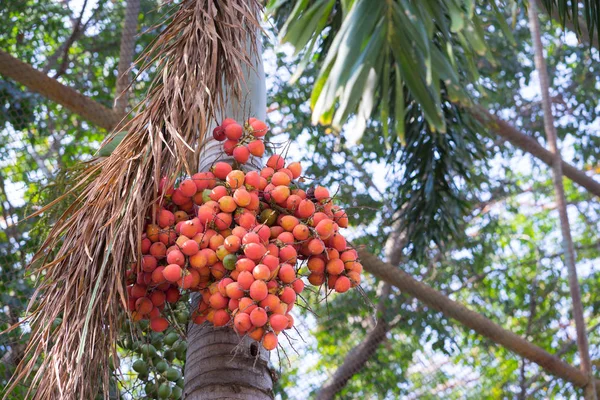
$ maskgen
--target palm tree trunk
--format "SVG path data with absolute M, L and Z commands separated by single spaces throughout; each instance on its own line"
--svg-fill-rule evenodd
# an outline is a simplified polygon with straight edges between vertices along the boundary
M 537 6 L 535 1 L 529 3 L 529 21 L 531 34 L 534 47 L 536 69 L 538 73 L 541 91 L 544 120 L 544 126 L 550 151 L 554 155 L 552 164 L 554 185 L 559 214 L 563 244 L 563 250 L 569 278 L 569 283 L 573 306 L 573 316 L 575 324 L 579 354 L 581 361 L 581 368 L 585 374 L 589 376 L 589 382 L 585 388 L 585 399 L 596 399 L 596 395 L 590 357 L 579 284 L 575 262 L 575 255 L 566 205 L 562 174 L 562 159 L 557 146 L 557 136 L 551 106 L 551 101 L 549 95 L 549 82 L 545 60 L 543 54 Z
M 188 329 L 188 346 L 185 370 L 185 379 L 184 398 L 188 400 L 228 399 L 261 400 L 273 398 L 273 381 L 271 371 L 268 365 L 269 353 L 258 343 L 246 337 L 242 339 L 230 328 L 215 328 L 207 323 L 200 325 L 191 323 Z M 254 68 L 246 68 L 243 80 L 247 86 L 247 96 L 242 96 L 245 100 L 242 105 L 233 100 L 228 102 L 227 107 L 218 118 L 222 119 L 228 117 L 241 121 L 253 116 L 263 120 L 266 116 L 266 96 L 265 79 L 259 42 L 256 62 Z M 215 160 L 221 156 L 221 143 L 216 141 L 211 138 L 205 143 L 200 156 L 199 170 L 203 171 L 208 170 Z

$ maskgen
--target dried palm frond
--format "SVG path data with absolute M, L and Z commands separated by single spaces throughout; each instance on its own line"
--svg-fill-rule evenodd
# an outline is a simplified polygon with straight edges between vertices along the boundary
M 252 46 L 260 29 L 258 18 L 260 6 L 257 0 L 183 0 L 170 23 L 141 58 L 140 74 L 156 67 L 156 76 L 136 116 L 123 127 L 128 133 L 109 157 L 89 164 L 74 183 L 72 193 L 81 193 L 56 223 L 32 262 L 32 271 L 41 278 L 30 304 L 28 320 L 32 329 L 24 360 L 19 366 L 12 382 L 13 387 L 29 377 L 33 383 L 27 395 L 40 399 L 93 399 L 100 385 L 107 394 L 110 372 L 108 366 L 109 357 L 116 356 L 115 344 L 120 328 L 120 316 L 125 306 L 125 271 L 140 253 L 140 238 L 144 225 L 146 212 L 157 199 L 160 178 L 195 172 L 200 148 L 215 112 L 225 107 L 225 89 L 229 98 L 239 98 L 243 93 L 242 68 L 250 65 L 257 48 Z M 61 317 L 61 323 L 54 329 L 51 323 Z

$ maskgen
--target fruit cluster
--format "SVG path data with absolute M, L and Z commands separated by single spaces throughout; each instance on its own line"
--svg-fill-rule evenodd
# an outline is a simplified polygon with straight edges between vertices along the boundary
M 142 258 L 139 272 L 135 265 L 130 272 L 129 307 L 134 320 L 150 319 L 150 328 L 161 333 L 170 323 L 160 315 L 165 303 L 176 303 L 180 297 L 180 290 L 196 291 L 202 295 L 198 307 L 192 314 L 193 321 L 198 324 L 208 321 L 217 327 L 231 325 L 239 333 L 260 341 L 268 351 L 277 347 L 279 332 L 293 327 L 294 321 L 290 313 L 305 284 L 301 276 L 305 265 L 308 271 L 308 282 L 316 287 L 326 283 L 328 288 L 342 293 L 359 284 L 362 270 L 356 251 L 348 246 L 346 240 L 338 229 L 348 227 L 348 218 L 344 210 L 334 204 L 328 190 L 320 186 L 302 190 L 301 165 L 296 162 L 287 164 L 281 155 L 272 155 L 260 171 L 242 169 L 249 158 L 236 149 L 247 148 L 250 153 L 259 157 L 264 151 L 263 136 L 267 129 L 263 122 L 251 118 L 243 127 L 228 118 L 213 132 L 216 139 L 225 140 L 224 151 L 233 155 L 239 169 L 226 162 L 216 162 L 209 172 L 201 172 L 180 182 L 176 189 L 166 187 L 166 179 L 161 182 L 162 201 L 149 218 L 141 243 Z M 261 146 L 251 144 L 260 141 Z

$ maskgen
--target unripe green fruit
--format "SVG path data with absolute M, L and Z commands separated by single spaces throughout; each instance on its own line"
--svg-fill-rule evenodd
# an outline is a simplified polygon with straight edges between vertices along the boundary
M 139 373 L 138 375 L 138 379 L 142 381 L 148 381 L 149 376 L 148 373 L 149 372 L 144 372 L 146 373 Z
M 152 397 L 153 397 L 156 395 L 157 391 L 157 387 L 155 383 L 156 382 L 150 382 L 146 384 L 144 389 L 147 396 Z
M 156 370 L 160 373 L 162 373 L 166 371 L 168 367 L 168 365 L 165 361 L 161 361 L 155 364 L 155 366 Z
M 174 399 L 179 399 L 182 397 L 183 391 L 179 386 L 175 386 L 174 388 L 173 386 L 171 397 Z
M 178 381 L 177 379 L 176 385 L 181 388 L 184 388 L 184 379 L 182 376 Z
M 161 399 L 166 399 L 171 395 L 172 391 L 172 390 L 169 384 L 168 383 L 164 383 L 162 384 L 161 384 L 158 390 L 158 397 Z
M 175 333 L 176 332 L 171 332 L 164 338 L 164 342 L 166 345 L 171 346 L 179 339 L 179 334 Z
M 186 350 L 184 349 L 178 349 L 178 351 L 176 353 L 176 357 L 181 361 L 185 361 L 186 357 Z
M 165 374 L 166 377 L 168 381 L 174 382 L 181 378 L 181 374 L 179 370 L 174 368 L 168 368 Z
M 225 256 L 223 260 L 223 265 L 226 269 L 231 271 L 235 269 L 235 264 L 237 260 L 237 256 L 234 254 L 229 254 Z
M 205 203 L 211 200 L 211 198 L 210 196 L 212 192 L 210 189 L 205 189 L 202 193 L 202 197 L 203 203 Z
M 171 362 L 174 360 L 176 356 L 176 352 L 173 350 L 169 349 L 164 351 L 163 354 L 164 359 L 170 362 Z
M 140 359 L 137 359 L 132 365 L 132 369 L 138 373 L 139 374 L 147 374 L 148 370 L 148 368 L 147 364 L 144 360 Z
M 185 310 L 177 313 L 176 316 L 178 322 L 184 324 L 188 322 L 189 318 L 189 312 L 186 310 Z
M 270 209 L 265 209 L 260 213 L 259 217 L 259 221 L 264 224 L 268 226 L 271 226 L 277 221 L 278 213 L 277 211 Z
M 156 355 L 157 354 L 157 350 L 156 349 L 153 345 L 149 344 L 145 344 L 140 347 L 140 349 L 141 353 L 146 357 L 152 357 Z

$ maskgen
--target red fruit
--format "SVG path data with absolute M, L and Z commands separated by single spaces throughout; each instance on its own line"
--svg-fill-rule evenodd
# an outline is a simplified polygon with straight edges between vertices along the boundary
M 212 276 L 217 279 L 221 279 L 225 274 L 226 270 L 221 262 L 217 262 L 210 266 L 210 271 Z
M 180 293 L 178 289 L 174 287 L 170 287 L 165 293 L 167 302 L 171 303 L 172 304 L 176 303 L 179 299 L 180 297 Z
M 244 296 L 244 292 L 239 282 L 231 282 L 233 283 L 229 283 L 226 287 L 226 296 L 232 299 L 240 299 Z
M 221 211 L 231 213 L 235 211 L 237 207 L 237 205 L 233 197 L 226 195 L 224 195 L 218 199 L 219 206 L 221 210 Z
M 298 218 L 308 218 L 312 216 L 315 212 L 316 208 L 313 202 L 307 199 L 302 199 L 299 204 L 297 208 L 295 214 Z
M 228 305 L 228 299 L 219 292 L 216 292 L 210 296 L 209 303 L 210 306 L 215 309 L 223 309 L 227 307 Z
M 189 221 L 184 221 L 180 226 L 180 234 L 190 238 L 194 236 L 198 233 L 199 227 L 193 220 L 187 220 Z
M 271 156 L 268 160 L 266 165 L 271 168 L 275 170 L 275 171 L 280 169 L 284 167 L 285 163 L 285 159 L 281 156 L 276 154 Z
M 254 268 L 252 272 L 253 276 L 256 280 L 261 280 L 265 281 L 268 280 L 271 274 L 271 269 L 270 271 L 269 267 L 264 264 L 259 264 L 254 267 Z
M 192 256 L 199 252 L 199 246 L 197 242 L 193 240 L 189 239 L 185 241 L 181 247 L 181 251 L 184 255 L 188 256 Z
M 239 302 L 239 311 L 244 313 L 249 314 L 255 309 L 257 308 L 256 304 L 254 302 L 251 298 L 247 297 L 243 297 Z
M 280 244 L 293 244 L 295 241 L 294 235 L 290 232 L 283 232 L 277 237 L 277 241 L 282 243 L 277 243 Z
M 300 280 L 302 279 L 297 279 L 292 283 L 292 287 L 297 294 L 299 294 L 303 292 L 305 286 L 304 281 Z
M 277 347 L 278 343 L 278 339 L 274 332 L 269 332 L 264 335 L 262 342 L 263 347 L 267 350 L 269 351 L 273 350 Z
M 220 230 L 223 230 L 228 229 L 233 221 L 233 216 L 229 213 L 221 212 L 216 215 L 214 221 L 215 227 Z
M 301 164 L 298 162 L 293 162 L 288 165 L 287 164 L 287 169 L 292 173 L 293 179 L 297 179 L 301 174 L 302 170 Z
M 229 172 L 226 177 L 225 179 L 230 188 L 235 189 L 242 186 L 244 182 L 245 176 L 244 172 L 239 170 L 232 170 L 234 171 Z
M 135 304 L 135 308 L 138 313 L 144 315 L 148 314 L 152 310 L 154 306 L 152 302 L 149 298 L 145 297 L 140 297 L 142 298 L 137 299 Z
M 286 208 L 294 213 L 297 209 L 299 204 L 302 200 L 298 195 L 292 194 L 291 194 L 286 201 Z
M 251 201 L 251 196 L 249 192 L 243 187 L 239 187 L 241 188 L 236 189 L 233 195 L 233 198 L 236 204 L 240 207 L 245 207 L 249 205 Z
M 166 281 L 165 280 L 163 273 L 162 273 L 165 268 L 164 266 L 158 266 L 152 273 L 151 277 L 152 283 L 156 284 L 160 284 Z
M 289 264 L 283 264 L 280 268 L 278 275 L 278 277 L 281 281 L 282 283 L 287 284 L 294 282 L 296 278 L 296 273 L 293 267 Z
M 291 181 L 290 177 L 284 172 L 278 171 L 280 172 L 275 172 L 271 178 L 271 183 L 276 186 L 284 185 L 285 186 L 289 186 L 289 185 Z
M 243 290 L 249 290 L 254 282 L 255 282 L 255 280 L 251 272 L 247 271 L 243 271 L 239 273 L 237 281 L 240 285 Z
M 247 334 L 248 336 L 256 341 L 261 341 L 264 334 L 264 329 L 262 328 L 255 328 Z
M 250 287 L 250 296 L 253 300 L 258 301 L 260 301 L 266 298 L 268 294 L 268 290 L 267 286 L 265 282 L 260 280 L 255 280 Z
M 177 250 L 172 250 L 174 251 L 170 251 L 167 255 L 167 263 L 170 264 L 176 264 L 182 267 L 185 265 L 185 257 L 181 251 Z
M 249 143 L 247 147 L 248 147 L 249 152 L 253 155 L 258 157 L 262 157 L 264 154 L 265 150 L 265 146 L 262 140 L 254 140 Z
M 326 272 L 330 274 L 337 275 L 341 274 L 344 270 L 344 262 L 339 259 L 332 259 L 327 262 L 326 267 Z
M 163 275 L 165 279 L 169 282 L 174 283 L 181 279 L 183 272 L 182 274 L 182 269 L 179 265 L 175 264 L 168 264 L 163 271 Z
M 250 243 L 244 246 L 244 254 L 249 258 L 254 261 L 260 260 L 265 254 L 267 250 L 266 249 L 264 245 L 257 243 Z
M 296 299 L 296 295 L 295 291 L 291 288 L 289 287 L 285 287 L 279 297 L 282 302 L 288 304 L 292 304 L 294 303 Z
M 279 297 L 273 294 L 268 294 L 266 298 L 259 303 L 260 307 L 261 307 L 268 311 L 272 311 L 276 309 L 280 306 L 280 301 Z
M 288 245 L 280 249 L 279 253 L 279 257 L 283 262 L 287 262 L 291 264 L 295 264 L 297 260 L 297 252 L 295 248 L 291 245 Z
M 224 153 L 230 156 L 233 154 L 233 151 L 237 146 L 239 142 L 238 140 L 229 140 L 229 139 L 225 141 L 223 145 L 223 149 Z
M 240 272 L 246 271 L 248 272 L 252 272 L 254 267 L 256 266 L 255 262 L 247 258 L 241 258 L 236 261 L 236 270 Z
M 242 137 L 243 133 L 243 129 L 242 126 L 236 123 L 228 124 L 225 128 L 225 135 L 228 139 L 233 140 L 238 140 Z
M 268 254 L 262 259 L 262 263 L 268 267 L 271 272 L 275 270 L 276 270 L 279 265 L 279 259 L 277 255 L 269 254 Z
M 234 149 L 232 154 L 234 158 L 238 163 L 243 164 L 247 163 L 249 159 L 250 155 L 250 151 L 249 151 L 248 147 L 241 145 L 243 146 L 239 146 Z
M 201 251 L 190 257 L 189 256 L 190 267 L 199 270 L 203 268 L 208 264 L 208 260 L 205 254 Z
M 282 330 L 286 329 L 289 323 L 289 322 L 288 318 L 284 315 L 276 314 L 269 316 L 269 325 L 270 323 L 272 329 L 276 332 L 281 332 Z
M 216 162 L 212 168 L 211 167 L 212 172 L 218 179 L 225 180 L 226 176 L 232 171 L 232 169 L 231 165 L 225 162 Z
M 146 272 L 152 272 L 157 266 L 157 260 L 154 256 L 150 255 L 145 255 L 142 257 L 141 266 L 142 270 Z
M 251 187 L 249 189 L 257 188 L 260 184 L 260 176 L 258 172 L 256 171 L 249 171 L 246 175 L 244 184 Z
M 152 241 L 151 241 L 147 238 L 143 238 L 141 241 L 141 250 L 142 254 L 148 254 L 151 246 L 152 245 Z
M 267 313 L 263 308 L 259 307 L 258 307 L 251 312 L 249 316 L 250 318 L 251 323 L 256 327 L 261 327 L 265 325 L 268 321 L 268 318 Z
M 234 319 L 234 326 L 237 332 L 241 334 L 245 333 L 252 328 L 252 323 L 250 317 L 250 315 L 242 312 L 237 314 Z
M 342 235 L 338 233 L 334 233 L 332 237 L 329 240 L 329 245 L 333 248 L 338 251 L 342 251 L 346 249 L 347 245 L 346 239 Z
M 292 231 L 293 235 L 296 240 L 301 241 L 308 239 L 310 235 L 310 231 L 308 227 L 306 225 L 302 224 L 297 224 Z
M 197 191 L 197 188 L 195 183 L 194 180 L 190 179 L 185 179 L 187 180 L 182 181 L 180 185 L 179 186 L 179 190 L 181 191 L 183 195 L 187 197 L 191 197 L 195 195 Z
M 285 204 L 286 200 L 287 200 L 291 193 L 289 188 L 290 187 L 281 185 L 282 186 L 277 186 L 272 190 L 269 193 L 271 197 L 276 203 L 281 204 Z
M 146 235 L 148 239 L 152 242 L 154 242 L 158 241 L 159 237 L 160 227 L 157 225 L 153 224 L 149 224 L 146 228 Z
M 329 191 L 325 188 L 321 186 L 317 186 L 314 190 L 314 196 L 317 201 L 322 202 L 323 202 L 329 199 L 330 197 Z
M 166 300 L 166 296 L 164 292 L 158 290 L 154 290 L 150 295 L 150 299 L 152 302 L 154 306 L 160 306 L 164 304 Z
M 308 280 L 310 284 L 315 286 L 319 286 L 323 284 L 325 280 L 325 276 L 322 274 L 313 272 L 308 276 Z
M 351 283 L 349 279 L 345 276 L 339 276 L 336 281 L 334 285 L 334 287 L 335 291 L 339 293 L 343 293 L 349 290 L 351 285 Z
M 224 128 L 222 126 L 218 126 L 213 129 L 213 138 L 218 141 L 224 141 L 226 137 Z
M 230 321 L 230 317 L 229 313 L 225 310 L 224 309 L 220 309 L 216 311 L 215 312 L 213 318 L 213 324 L 215 327 L 219 327 L 224 326 Z
M 328 219 L 324 219 L 318 223 L 315 227 L 316 232 L 322 240 L 326 240 L 334 234 L 335 226 L 333 221 Z
M 238 236 L 232 235 L 230 235 L 225 239 L 223 244 L 226 250 L 230 253 L 234 253 L 238 251 L 241 246 L 241 240 Z
M 189 202 L 191 202 L 191 197 L 185 196 L 181 190 L 180 189 L 176 189 L 173 194 L 171 199 L 174 204 L 179 206 L 181 207 L 188 203 Z
M 160 316 L 160 309 L 156 307 L 154 307 L 148 315 L 148 318 L 151 320 Z
M 225 128 L 227 126 L 231 124 L 233 124 L 238 123 L 232 118 L 227 118 L 223 120 L 221 124 L 221 127 Z
M 157 220 L 158 224 L 161 228 L 167 228 L 175 224 L 175 218 L 174 214 L 170 211 L 163 209 L 159 211 L 159 212 Z
M 169 327 L 169 323 L 166 319 L 159 317 L 155 317 L 157 318 L 152 318 L 150 321 L 150 329 L 156 332 L 162 332 L 168 328 Z
M 284 215 L 286 216 L 281 217 L 279 225 L 283 227 L 286 231 L 290 232 L 294 231 L 293 230 L 299 222 L 297 218 L 293 216 L 289 215 Z
M 250 127 L 251 125 L 252 130 L 251 132 L 253 136 L 257 137 L 261 137 L 265 135 L 267 133 L 268 129 L 267 125 L 263 122 L 259 120 L 255 120 L 255 121 L 250 122 Z

